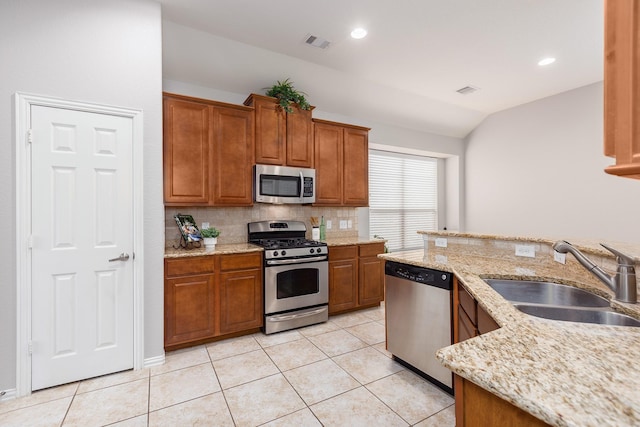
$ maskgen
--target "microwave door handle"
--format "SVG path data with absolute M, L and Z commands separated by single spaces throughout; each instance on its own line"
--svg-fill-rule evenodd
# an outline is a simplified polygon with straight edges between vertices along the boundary
M 299 171 L 299 175 L 301 180 L 300 183 L 301 187 L 300 188 L 300 196 L 299 198 L 301 203 L 304 202 L 304 179 L 303 172 L 301 171 Z

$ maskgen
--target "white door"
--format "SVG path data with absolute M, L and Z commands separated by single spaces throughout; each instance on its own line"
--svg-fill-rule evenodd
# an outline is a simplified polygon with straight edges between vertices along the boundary
M 132 159 L 133 127 L 131 118 L 51 107 L 31 105 L 32 264 L 32 321 L 31 330 L 32 352 L 32 391 L 82 379 L 133 368 L 133 202 Z

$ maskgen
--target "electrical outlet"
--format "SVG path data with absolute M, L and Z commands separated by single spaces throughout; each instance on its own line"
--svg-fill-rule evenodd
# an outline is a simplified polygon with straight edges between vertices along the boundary
M 340 220 L 339 224 L 339 228 L 342 229 L 347 229 L 347 221 L 345 220 Z
M 210 223 L 208 222 L 202 222 L 202 229 L 206 229 L 210 227 Z
M 325 226 L 327 230 L 331 229 L 332 227 L 332 222 L 331 220 L 327 220 Z
M 348 220 L 347 227 L 349 229 L 351 229 L 353 225 L 352 220 Z
M 515 245 L 515 255 L 517 256 L 535 258 L 535 246 L 531 245 Z
M 562 264 L 566 264 L 566 254 L 558 252 L 554 250 L 554 261 L 555 261 Z
M 436 238 L 435 241 L 435 246 L 438 247 L 446 248 L 447 246 L 447 239 L 445 238 Z

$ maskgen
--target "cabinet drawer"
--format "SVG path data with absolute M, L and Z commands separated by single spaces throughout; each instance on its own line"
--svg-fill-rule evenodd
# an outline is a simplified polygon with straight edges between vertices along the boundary
M 201 257 L 191 257 L 175 259 L 165 259 L 165 277 L 171 277 L 185 275 L 189 275 L 207 273 L 214 273 L 214 268 L 215 256 L 203 256 Z
M 384 243 L 372 243 L 370 244 L 363 244 L 359 245 L 359 257 L 374 257 L 380 254 L 384 253 Z
M 482 307 L 478 306 L 477 313 L 477 327 L 479 334 L 484 334 L 490 332 L 499 328 L 500 327 L 495 321 Z
M 242 254 L 224 255 L 220 256 L 220 269 L 223 271 L 232 270 L 236 270 L 252 268 L 257 268 L 262 266 L 262 260 L 263 256 L 261 252 L 254 253 Z
M 358 246 L 348 246 L 330 247 L 328 252 L 329 256 L 329 261 L 333 261 L 350 259 L 354 259 L 358 257 Z
M 459 303 L 466 313 L 473 324 L 477 325 L 476 303 L 473 297 L 469 293 L 462 285 L 458 283 L 458 287 Z

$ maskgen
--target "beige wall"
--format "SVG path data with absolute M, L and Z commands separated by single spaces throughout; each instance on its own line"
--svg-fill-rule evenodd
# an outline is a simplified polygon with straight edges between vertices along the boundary
M 640 242 L 640 228 L 637 223 L 640 212 L 640 181 L 607 175 L 603 169 L 613 161 L 603 155 L 603 83 L 597 83 L 491 115 L 467 137 L 466 164 L 466 231 L 494 234 L 558 238 L 588 238 L 635 243 Z

